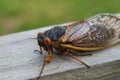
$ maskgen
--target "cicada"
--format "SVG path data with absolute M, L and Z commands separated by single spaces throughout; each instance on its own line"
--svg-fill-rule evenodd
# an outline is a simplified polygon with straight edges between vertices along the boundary
M 74 22 L 68 25 L 62 26 L 56 26 L 50 29 L 43 32 L 44 33 L 40 32 L 37 34 L 37 38 L 38 44 L 40 48 L 40 54 L 42 54 L 42 49 L 43 49 L 48 52 L 48 56 L 45 57 L 43 65 L 41 69 L 40 74 L 38 78 L 40 78 L 40 77 L 43 72 L 44 67 L 46 63 L 50 63 L 52 60 L 53 51 L 56 50 L 60 54 L 67 55 L 71 57 L 77 61 L 83 64 L 88 68 L 89 68 L 89 65 L 88 65 L 84 62 L 73 55 L 85 56 L 90 55 L 92 54 L 88 53 L 84 53 L 87 52 L 93 51 L 100 50 L 114 46 L 120 43 L 120 19 L 114 15 L 106 13 L 102 13 L 104 14 L 99 14 L 90 18 L 85 19 L 81 21 Z

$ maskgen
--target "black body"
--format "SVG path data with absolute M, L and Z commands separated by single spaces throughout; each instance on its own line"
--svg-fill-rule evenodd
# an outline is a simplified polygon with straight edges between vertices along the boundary
M 46 31 L 40 35 L 39 34 L 37 38 L 38 40 L 38 44 L 41 46 L 45 47 L 44 40 L 44 38 L 48 37 L 50 40 L 54 42 L 59 41 L 59 38 L 63 35 L 65 34 L 66 28 L 66 27 L 57 26 L 51 29 Z

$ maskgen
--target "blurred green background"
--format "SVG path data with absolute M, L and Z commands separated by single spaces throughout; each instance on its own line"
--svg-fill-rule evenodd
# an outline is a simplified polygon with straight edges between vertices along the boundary
M 58 0 L 60 1 L 56 0 L 0 0 L 0 35 L 3 35 L 16 32 L 33 29 L 36 28 L 42 27 L 50 25 L 58 24 L 68 22 L 79 20 L 92 16 L 99 13 L 119 13 L 120 11 L 120 0 Z

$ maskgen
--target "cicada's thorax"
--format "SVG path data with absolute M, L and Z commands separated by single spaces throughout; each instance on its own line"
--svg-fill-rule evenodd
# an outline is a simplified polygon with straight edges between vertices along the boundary
M 49 48 L 51 48 L 58 52 L 61 52 L 63 50 L 60 45 L 61 43 L 59 40 L 61 37 L 62 36 L 64 35 L 66 31 L 66 27 L 62 26 L 58 26 L 51 28 L 51 29 L 44 32 L 43 35 L 45 35 L 45 37 L 47 37 L 51 40 L 51 44 L 50 44 Z M 46 46 L 43 47 L 46 48 Z M 44 45 L 44 42 L 43 43 Z
M 53 42 L 55 42 L 59 41 L 59 38 L 65 34 L 66 28 L 65 27 L 57 26 L 53 28 L 44 32 L 44 35 L 49 38 L 51 38 L 49 39 Z

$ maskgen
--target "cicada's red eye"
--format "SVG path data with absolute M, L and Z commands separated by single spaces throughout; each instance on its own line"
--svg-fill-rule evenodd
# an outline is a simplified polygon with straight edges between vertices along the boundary
M 48 38 L 44 38 L 44 43 L 48 45 L 52 44 L 51 43 L 51 40 Z

